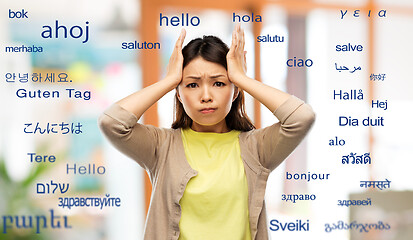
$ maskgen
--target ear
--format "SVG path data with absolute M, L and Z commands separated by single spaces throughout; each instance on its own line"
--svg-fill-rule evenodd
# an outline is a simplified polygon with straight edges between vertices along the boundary
M 176 87 L 176 95 L 179 101 L 182 103 L 182 102 L 179 92 L 179 87 L 180 86 Z
M 234 87 L 234 93 L 232 101 L 233 103 L 238 96 L 239 94 L 239 88 L 235 86 Z

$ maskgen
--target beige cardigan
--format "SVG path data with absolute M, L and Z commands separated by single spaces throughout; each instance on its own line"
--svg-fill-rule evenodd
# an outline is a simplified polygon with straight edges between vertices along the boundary
M 167 129 L 137 123 L 138 118 L 115 103 L 103 113 L 99 119 L 99 125 L 102 131 L 111 142 L 115 146 L 122 152 L 133 159 L 148 172 L 152 183 L 152 192 L 151 201 L 145 227 L 144 239 L 154 240 L 179 239 L 179 224 L 181 212 L 179 203 L 188 182 L 191 178 L 197 175 L 197 171 L 193 170 L 187 162 L 181 137 L 181 129 Z M 315 117 L 311 107 L 292 95 L 288 100 L 279 107 L 273 114 L 280 120 L 275 124 L 265 128 L 243 132 L 239 136 L 240 148 L 248 185 L 249 209 L 249 217 L 252 239 L 268 239 L 268 231 L 264 198 L 266 185 L 269 174 L 275 168 L 291 153 L 305 136 L 314 121 Z

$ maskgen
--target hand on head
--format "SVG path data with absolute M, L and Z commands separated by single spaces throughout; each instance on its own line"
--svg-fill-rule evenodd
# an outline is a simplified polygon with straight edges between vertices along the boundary
M 232 36 L 232 42 L 228 53 L 226 57 L 227 63 L 227 68 L 229 80 L 235 84 L 240 79 L 246 76 L 247 67 L 246 66 L 246 51 L 244 51 L 245 40 L 244 35 L 244 31 L 238 23 L 233 31 Z M 182 52 L 182 47 L 186 34 L 185 29 L 182 29 L 179 37 L 176 43 L 168 64 L 166 77 L 173 81 L 176 87 L 181 82 L 182 78 L 183 57 Z
M 232 41 L 230 49 L 227 55 L 228 76 L 231 82 L 235 84 L 238 79 L 246 75 L 246 51 L 244 51 L 245 40 L 244 35 L 244 31 L 239 24 L 237 24 L 232 34 Z
M 175 44 L 175 46 L 171 56 L 167 67 L 167 71 L 166 78 L 170 78 L 176 85 L 177 86 L 181 82 L 182 78 L 183 56 L 182 53 L 182 47 L 186 34 L 186 33 L 185 29 L 182 29 L 179 37 Z

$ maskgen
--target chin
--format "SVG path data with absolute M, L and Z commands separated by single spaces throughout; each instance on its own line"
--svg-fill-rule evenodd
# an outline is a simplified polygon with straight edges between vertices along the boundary
M 218 125 L 223 121 L 225 121 L 225 117 L 224 119 L 208 119 L 202 118 L 204 119 L 199 119 L 199 122 L 197 119 L 193 119 L 193 122 L 199 125 L 208 127 Z
M 214 123 L 216 122 L 196 122 L 198 125 L 208 127 L 214 126 L 218 124 L 219 122 Z

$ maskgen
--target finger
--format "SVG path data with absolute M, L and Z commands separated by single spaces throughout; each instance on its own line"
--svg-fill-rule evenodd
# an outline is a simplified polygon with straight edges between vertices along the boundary
M 240 29 L 240 51 L 244 51 L 245 42 L 245 38 L 244 31 L 243 29 Z
M 180 34 L 175 44 L 175 50 L 179 50 L 178 51 L 183 48 L 182 47 L 182 46 L 185 36 L 186 33 L 184 29 L 182 29 Z
M 237 46 L 236 50 L 237 54 L 241 55 L 241 57 L 244 50 L 242 47 L 242 42 L 241 27 L 241 23 L 238 23 L 236 27 L 236 38 L 237 42 L 236 40 L 237 45 L 235 46 Z
M 247 62 L 246 57 L 247 51 L 244 51 L 244 64 L 245 70 L 244 68 L 245 72 L 247 72 Z
M 186 30 L 183 28 L 181 31 L 179 39 L 180 40 L 179 42 L 179 46 L 182 50 L 182 46 L 186 36 Z
M 228 55 L 232 55 L 236 47 L 236 29 L 235 27 L 232 33 L 232 38 L 231 45 L 229 50 Z
M 239 28 L 240 24 L 239 23 L 236 25 L 235 32 L 235 42 L 236 50 L 239 46 Z
M 241 24 L 239 23 L 237 23 L 236 28 L 236 44 L 237 50 L 239 49 L 240 45 L 240 28 Z
M 243 43 L 242 45 L 243 40 L 243 36 L 242 34 L 243 30 L 241 29 L 241 25 L 240 22 L 237 26 L 237 47 L 238 55 L 239 53 L 242 57 L 243 51 Z
M 236 29 L 235 27 L 232 33 L 232 38 L 231 47 L 229 48 L 235 48 L 236 44 Z

